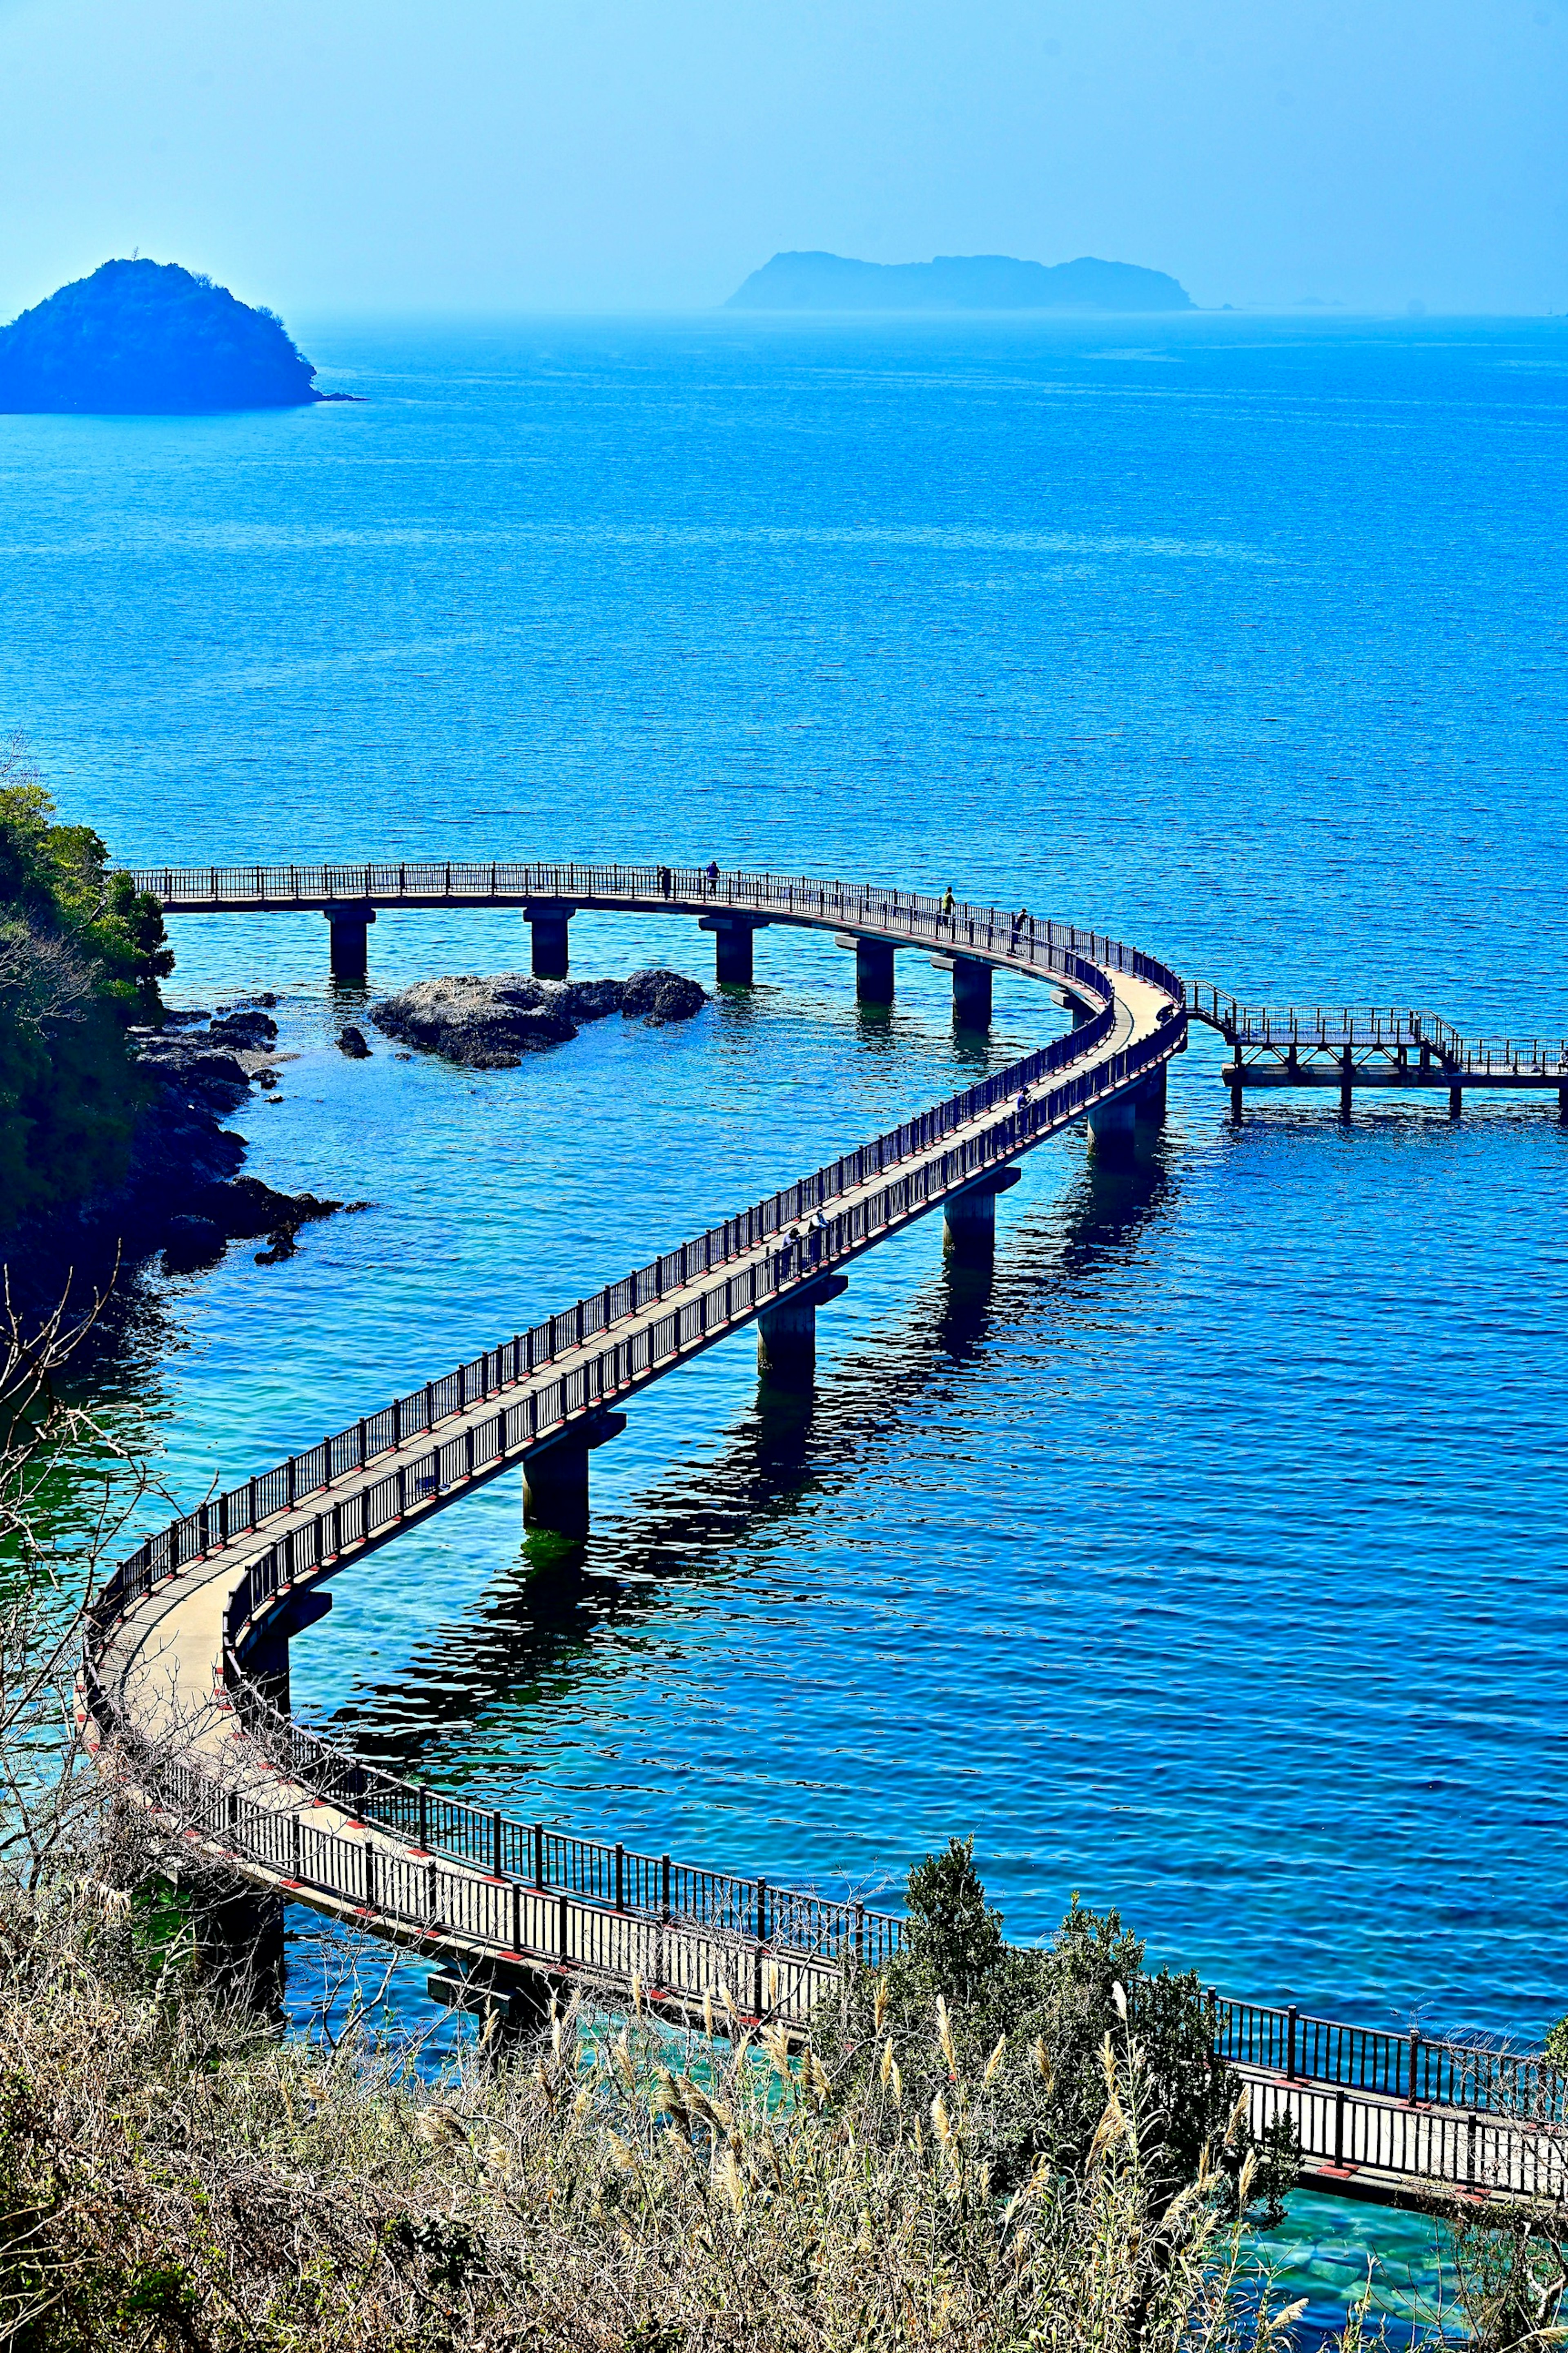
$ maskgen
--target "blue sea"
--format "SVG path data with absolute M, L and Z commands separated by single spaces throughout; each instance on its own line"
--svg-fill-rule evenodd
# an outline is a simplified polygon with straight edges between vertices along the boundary
M 1473 1031 L 1560 1037 L 1568 1027 L 1565 688 L 1568 322 L 1253 320 L 774 322 L 721 317 L 673 321 L 296 324 L 326 384 L 359 405 L 200 419 L 0 418 L 0 725 L 24 727 L 59 802 L 129 861 L 622 856 L 889 879 L 1103 927 L 1255 1003 L 1420 1005 Z M 1534 2037 L 1568 2008 L 1568 1747 L 1559 1714 L 1568 1557 L 1562 1525 L 1568 1137 L 1552 1097 L 1476 1101 L 1451 1124 L 1444 1097 L 1254 1097 L 1233 1129 L 1215 1038 L 1195 1030 L 1156 1157 L 1142 1173 L 1097 1170 L 1078 1134 L 1041 1150 L 1002 1207 L 994 1279 L 944 1268 L 937 1221 L 873 1254 L 823 1319 L 810 1413 L 764 1411 L 746 1337 L 660 1385 L 594 1464 L 595 1531 L 580 1562 L 522 1533 L 516 1484 L 497 1484 L 339 1582 L 331 1618 L 295 1644 L 295 1704 L 371 1750 L 487 1802 L 787 1882 L 884 1891 L 949 1833 L 968 1834 L 1013 1936 L 1047 1936 L 1074 1889 L 1223 1988 L 1363 2021 Z M 177 1005 L 278 991 L 283 1083 L 237 1115 L 257 1176 L 374 1206 L 307 1233 L 294 1261 L 147 1282 L 130 1307 L 111 1410 L 181 1504 L 303 1445 L 951 1089 L 988 1058 L 954 1030 L 945 977 L 906 956 L 891 1016 L 858 1014 L 850 963 L 825 936 L 760 934 L 756 988 L 664 1031 L 611 1020 L 510 1073 L 342 1055 L 320 917 L 175 921 Z M 372 990 L 528 962 L 518 916 L 384 914 L 371 935 Z M 711 945 L 691 924 L 579 918 L 574 975 L 668 962 L 711 984 Z M 1038 992 L 999 985 L 991 1060 L 1052 1035 L 1063 1018 Z

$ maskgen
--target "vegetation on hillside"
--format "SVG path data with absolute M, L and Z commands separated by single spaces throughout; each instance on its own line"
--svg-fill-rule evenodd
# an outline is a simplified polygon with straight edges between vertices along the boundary
M 325 398 L 313 385 L 314 370 L 272 312 L 241 303 L 227 290 L 180 267 L 138 259 L 109 260 L 89 277 L 62 288 L 0 330 L 0 412 L 190 413 L 306 405 Z
M 127 1048 L 127 1027 L 161 1018 L 158 984 L 174 967 L 157 901 L 133 891 L 129 876 L 110 871 L 105 844 L 89 828 L 58 824 L 54 806 L 18 742 L 0 754 L 0 1233 L 30 1212 L 82 1200 L 121 1176 L 142 1089 Z
M 121 1546 L 132 1464 L 111 1463 L 91 1538 L 55 1558 L 43 1507 L 61 1468 L 114 1442 L 58 1394 L 68 1335 L 26 1334 L 0 1306 L 0 1556 L 22 1566 L 0 1617 L 0 2345 L 37 2353 L 1284 2353 L 1301 2305 L 1279 2308 L 1246 2233 L 1266 2172 L 1205 2040 L 1202 1997 L 1188 1980 L 1144 1978 L 1135 1941 L 1075 1904 L 1048 1954 L 1008 1948 L 963 1844 L 954 1842 L 910 1874 L 909 1953 L 886 1971 L 850 1976 L 801 2052 L 772 2027 L 749 2034 L 717 2000 L 689 2034 L 654 2021 L 635 1986 L 629 2016 L 604 2017 L 574 2000 L 525 2041 L 470 2040 L 444 2065 L 384 2019 L 368 1943 L 322 1987 L 317 2031 L 289 2036 L 220 1939 L 222 1881 L 192 1876 L 198 1851 L 120 1798 L 113 1754 L 85 1767 L 70 1681 L 96 1560 Z M 1565 2235 L 1545 2204 L 1466 2215 L 1458 2283 L 1473 2353 L 1513 2353 L 1558 2339 Z M 1376 2343 L 1352 2314 L 1340 2353 Z

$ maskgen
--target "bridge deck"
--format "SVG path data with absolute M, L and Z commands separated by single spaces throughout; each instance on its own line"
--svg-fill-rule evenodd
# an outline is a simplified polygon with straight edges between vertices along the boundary
M 648 895 L 663 870 L 525 869 L 516 895 L 686 914 L 721 912 L 847 931 L 1014 969 L 1065 987 L 1094 1018 L 1049 1058 L 1050 1074 L 1023 1109 L 993 1096 L 964 1117 L 920 1122 L 791 1191 L 817 1210 L 805 1232 L 781 1233 L 784 1195 L 724 1227 L 542 1327 L 544 1363 L 521 1337 L 425 1391 L 418 1427 L 408 1432 L 397 1406 L 250 1483 L 246 1511 L 190 1514 L 116 1573 L 99 1607 L 82 1675 L 94 1736 L 172 1828 L 261 1883 L 419 1949 L 486 1989 L 584 1976 L 616 2003 L 640 1992 L 656 2009 L 684 2015 L 714 2000 L 728 2019 L 774 2018 L 796 2033 L 851 1954 L 872 1965 L 897 1942 L 898 1923 L 853 1906 L 537 1830 L 531 1854 L 522 1827 L 405 1784 L 381 1784 L 273 1710 L 247 1671 L 321 1582 L 479 1484 L 603 1427 L 607 1410 L 772 1308 L 799 1298 L 890 1234 L 984 1182 L 1065 1126 L 1140 1086 L 1184 1043 L 1184 988 L 1164 967 L 1097 934 L 890 892 L 742 876 Z M 1400 2100 L 1358 2084 L 1301 2083 L 1243 2058 L 1258 2124 L 1284 2107 L 1296 2116 L 1317 2178 L 1382 2195 L 1414 2179 L 1519 2190 L 1561 2182 L 1561 2138 L 1552 2128 Z M 182 897 L 167 871 L 171 908 L 212 913 L 306 903 L 219 891 L 213 869 L 208 897 Z M 492 868 L 486 894 L 413 898 L 401 868 L 394 903 L 493 904 L 511 881 Z M 1244 2031 L 1271 2033 L 1296 2015 L 1251 2009 Z M 344 870 L 314 870 L 322 905 L 343 894 Z M 443 1810 L 444 1835 L 426 1821 L 426 1803 Z M 638 1890 L 622 1900 L 623 1857 Z
M 120 1740 L 149 1798 L 251 1876 L 465 1967 L 590 1969 L 626 1990 L 634 1969 L 664 2005 L 697 2002 L 711 1989 L 799 2027 L 850 1938 L 886 1942 L 894 1924 L 795 1894 L 771 1901 L 762 1884 L 682 1871 L 667 1918 L 619 1910 L 518 1872 L 427 1852 L 411 1825 L 363 1822 L 340 1791 L 299 1770 L 299 1736 L 281 1718 L 268 1729 L 239 1662 L 316 1585 L 481 1482 L 539 1458 L 542 1441 L 565 1442 L 658 1377 L 793 1296 L 807 1298 L 826 1274 L 974 1186 L 1162 1066 L 1182 1041 L 1178 987 L 1158 965 L 1097 939 L 1116 969 L 1114 982 L 1042 931 L 1022 942 L 1013 919 L 963 909 L 955 917 L 832 885 L 799 920 L 839 924 L 851 902 L 908 943 L 911 928 L 943 926 L 944 941 L 1061 984 L 1102 1012 L 1042 1058 L 1053 1071 L 1024 1104 L 993 1099 L 921 1145 L 922 1122 L 899 1133 L 897 1154 L 857 1177 L 863 1152 L 805 1229 L 742 1243 L 755 1219 L 730 1221 L 717 1270 L 705 1240 L 691 1271 L 648 1299 L 635 1282 L 620 1286 L 623 1309 L 575 1344 L 557 1339 L 571 1316 L 548 1319 L 546 1363 L 509 1354 L 512 1378 L 490 1381 L 506 1351 L 484 1359 L 484 1394 L 437 1411 L 430 1400 L 416 1433 L 367 1440 L 389 1418 L 361 1424 L 346 1466 L 335 1440 L 286 1465 L 289 1504 L 272 1510 L 281 1473 L 251 1483 L 249 1518 L 231 1533 L 226 1513 L 195 1514 L 111 1580 L 84 1686 L 103 1734 Z M 691 1245 L 654 1269 L 693 1261 Z

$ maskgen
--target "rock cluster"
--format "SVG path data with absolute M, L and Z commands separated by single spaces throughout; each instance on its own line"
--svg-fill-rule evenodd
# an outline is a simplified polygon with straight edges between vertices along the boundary
M 708 1002 L 707 991 L 682 975 L 659 967 L 635 973 L 627 980 L 543 981 L 517 973 L 487 976 L 458 975 L 420 983 L 372 1007 L 369 1018 L 386 1035 L 475 1069 L 517 1067 L 525 1053 L 573 1039 L 580 1024 L 618 1012 L 655 1027 L 690 1018 Z

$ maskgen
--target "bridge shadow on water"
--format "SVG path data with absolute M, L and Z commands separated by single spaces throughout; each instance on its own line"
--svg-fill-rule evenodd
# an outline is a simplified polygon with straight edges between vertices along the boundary
M 938 1406 L 997 1354 L 1008 1329 L 1030 1329 L 1094 1293 L 1139 1250 L 1180 1194 L 1161 1145 L 1146 1160 L 1121 1168 L 1086 1160 L 1049 1219 L 1000 1237 L 994 1258 L 968 1263 L 947 1255 L 909 1302 L 900 1321 L 849 1350 L 808 1390 L 780 1389 L 761 1379 L 716 1459 L 661 1473 L 657 1488 L 635 1507 L 610 1510 L 582 1542 L 531 1530 L 512 1562 L 468 1607 L 416 1644 L 395 1679 L 366 1680 L 325 1720 L 363 1756 L 409 1771 L 445 1727 L 469 1726 L 498 1704 L 515 1711 L 548 1687 L 558 1705 L 563 1680 L 595 1681 L 607 1670 L 601 1637 L 605 1627 L 654 1619 L 673 1587 L 742 1574 L 742 1552 L 759 1532 L 803 1517 L 808 1498 L 841 1486 L 874 1461 L 886 1439 L 913 1412 Z M 750 1345 L 749 1331 L 730 1345 Z

